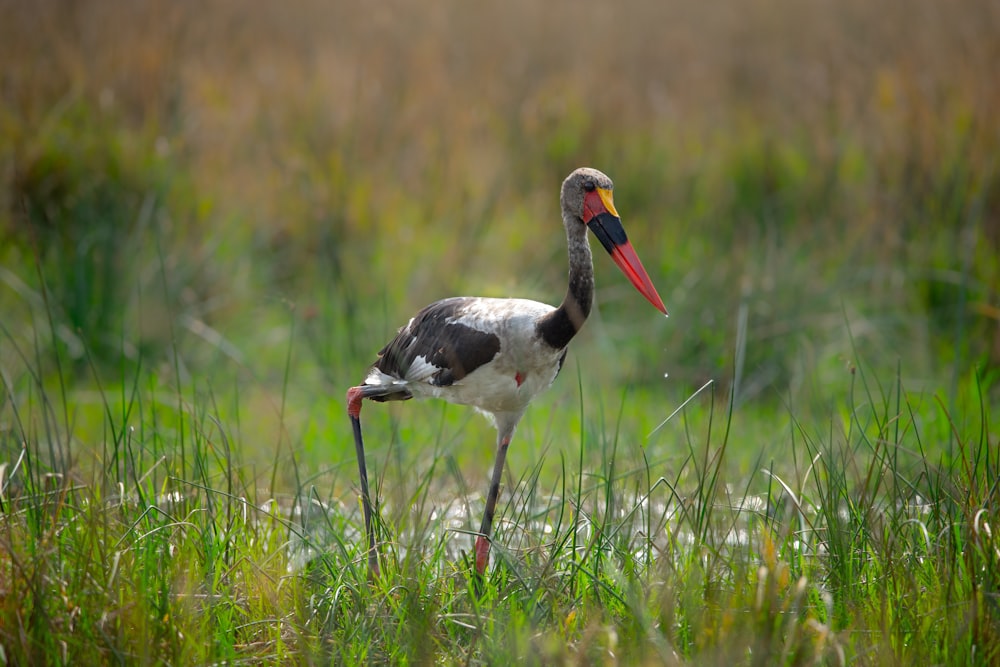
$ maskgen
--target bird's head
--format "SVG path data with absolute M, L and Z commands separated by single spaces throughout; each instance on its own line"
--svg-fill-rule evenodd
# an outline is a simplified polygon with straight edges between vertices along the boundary
M 614 261 L 634 286 L 652 305 L 665 314 L 667 310 L 627 237 L 620 218 L 615 208 L 612 195 L 613 183 L 607 175 L 593 168 L 579 168 L 571 173 L 564 181 L 561 193 L 561 204 L 567 220 L 574 219 L 587 226 L 601 242 Z

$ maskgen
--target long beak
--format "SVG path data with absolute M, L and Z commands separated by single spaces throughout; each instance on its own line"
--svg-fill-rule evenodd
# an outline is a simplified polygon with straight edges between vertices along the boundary
M 606 249 L 620 269 L 640 293 L 655 307 L 667 316 L 667 311 L 640 260 L 628 239 L 614 205 L 610 190 L 599 188 L 585 195 L 584 210 L 584 221 Z

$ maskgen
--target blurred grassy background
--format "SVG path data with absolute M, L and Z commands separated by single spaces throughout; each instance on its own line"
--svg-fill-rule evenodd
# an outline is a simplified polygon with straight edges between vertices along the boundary
M 758 664 L 989 664 L 997 658 L 997 429 L 1000 398 L 1000 4 L 992 0 L 618 2 L 405 3 L 0 0 L 0 660 L 27 664 L 411 661 L 485 663 Z M 572 167 L 595 166 L 616 179 L 616 208 L 672 315 L 662 319 L 598 252 L 596 307 L 556 385 L 527 412 L 510 453 L 485 599 L 471 594 L 466 561 L 493 453 L 493 430 L 471 411 L 433 401 L 368 407 L 364 427 L 386 550 L 385 579 L 365 585 L 354 449 L 342 399 L 386 340 L 420 305 L 458 293 L 560 300 L 565 290 L 566 254 L 557 187 Z M 708 379 L 715 381 L 660 430 L 650 433 Z
M 343 389 L 359 381 L 378 348 L 420 305 L 451 294 L 516 295 L 554 302 L 562 296 L 567 262 L 558 211 L 558 183 L 575 166 L 594 165 L 615 178 L 617 207 L 672 316 L 661 322 L 601 255 L 597 257 L 598 309 L 572 352 L 569 368 L 600 406 L 617 406 L 626 390 L 637 408 L 626 421 L 645 434 L 708 378 L 765 422 L 794 404 L 798 418 L 826 414 L 857 356 L 914 390 L 954 401 L 960 381 L 976 365 L 994 379 L 1000 358 L 1000 68 L 1000 7 L 994 2 L 759 0 L 748 2 L 514 2 L 474 7 L 462 2 L 352 4 L 306 1 L 287 4 L 0 0 L 0 306 L 5 334 L 0 360 L 14 387 L 30 367 L 52 382 L 66 378 L 75 439 L 96 444 L 105 407 L 90 390 L 134 384 L 138 367 L 151 371 L 150 386 L 188 387 L 212 397 L 219 415 L 238 414 L 240 445 L 251 460 L 289 460 L 292 443 L 309 474 L 331 459 L 352 469 L 353 455 L 341 406 Z M 406 406 L 404 426 L 373 423 L 373 442 L 393 436 L 422 448 L 465 428 L 433 434 L 448 408 Z M 575 413 L 575 377 L 542 401 Z M 782 452 L 784 436 L 744 434 L 751 459 L 763 439 Z M 553 427 L 541 410 L 521 427 L 530 437 Z M 471 425 L 487 459 L 489 430 Z

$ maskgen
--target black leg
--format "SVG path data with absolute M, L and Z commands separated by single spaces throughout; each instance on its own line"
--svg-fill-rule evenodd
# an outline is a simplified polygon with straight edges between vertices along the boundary
M 490 539 L 507 451 L 513 434 L 513 426 L 498 433 L 497 452 L 483 518 L 478 536 L 475 543 L 475 558 L 476 578 L 475 582 L 477 594 L 481 594 L 482 581 L 489 563 Z
M 369 578 L 373 579 L 379 575 L 378 552 L 373 522 L 373 514 L 369 491 L 368 479 L 360 418 L 360 410 L 363 393 L 359 387 L 355 387 L 348 391 L 348 411 L 351 419 L 356 449 L 361 488 L 362 500 L 366 538 L 368 545 L 368 564 Z

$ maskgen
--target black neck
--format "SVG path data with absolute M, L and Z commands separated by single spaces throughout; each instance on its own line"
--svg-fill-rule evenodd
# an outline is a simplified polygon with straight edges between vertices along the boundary
M 594 284 L 592 258 L 586 235 L 586 227 L 579 221 L 574 219 L 567 223 L 568 246 L 570 265 L 568 290 L 562 304 L 554 311 L 540 320 L 538 324 L 538 331 L 545 343 L 556 349 L 565 348 L 583 325 L 590 313 L 593 301 Z

